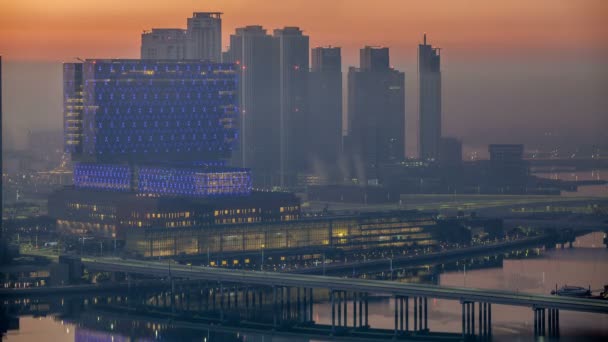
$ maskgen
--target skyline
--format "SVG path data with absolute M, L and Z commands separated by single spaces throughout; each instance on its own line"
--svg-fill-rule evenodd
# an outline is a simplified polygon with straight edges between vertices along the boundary
M 383 0 L 372 5 L 366 1 L 333 1 L 329 3 L 315 0 L 269 1 L 246 8 L 247 0 L 207 1 L 203 7 L 199 1 L 180 1 L 167 7 L 164 1 L 134 1 L 126 2 L 111 0 L 101 3 L 83 3 L 72 0 L 58 0 L 50 7 L 40 0 L 27 0 L 1 5 L 5 8 L 0 14 L 0 51 L 10 60 L 66 61 L 76 56 L 91 56 L 97 58 L 134 58 L 138 56 L 140 33 L 153 27 L 180 28 L 185 26 L 184 17 L 196 11 L 223 11 L 222 49 L 227 47 L 230 34 L 238 27 L 249 25 L 261 25 L 268 29 L 298 25 L 311 39 L 311 46 L 334 45 L 343 47 L 345 51 L 345 65 L 355 64 L 357 50 L 363 45 L 380 45 L 392 47 L 397 59 L 415 59 L 415 52 L 408 51 L 410 46 L 419 42 L 424 31 L 436 39 L 437 44 L 450 51 L 451 59 L 491 56 L 509 54 L 518 55 L 518 49 L 526 49 L 526 55 L 532 54 L 540 57 L 548 53 L 563 53 L 561 57 L 578 58 L 582 55 L 606 52 L 608 45 L 604 39 L 608 34 L 608 28 L 601 21 L 608 8 L 608 4 L 599 0 L 565 1 L 559 2 L 543 0 L 532 3 L 522 0 L 490 3 L 480 0 L 472 0 L 460 2 L 438 1 L 442 6 L 432 6 L 423 1 L 407 1 Z M 361 25 L 352 25 L 354 19 Z
M 226 49 L 229 37 L 236 27 L 258 24 L 270 31 L 285 26 L 299 26 L 310 39 L 310 47 L 333 45 L 342 47 L 342 70 L 358 64 L 358 50 L 366 45 L 389 46 L 391 66 L 406 73 L 406 144 L 408 156 L 415 156 L 417 151 L 418 97 L 416 47 L 426 32 L 432 45 L 442 48 L 444 131 L 446 135 L 463 138 L 465 146 L 494 142 L 511 142 L 508 131 L 519 131 L 522 141 L 536 143 L 538 135 L 562 136 L 563 140 L 602 144 L 608 141 L 601 127 L 608 125 L 605 109 L 608 105 L 602 91 L 608 82 L 608 65 L 602 58 L 608 49 L 608 33 L 601 21 L 601 14 L 608 6 L 600 1 L 562 2 L 541 1 L 531 4 L 521 1 L 488 4 L 475 0 L 459 6 L 443 1 L 441 7 L 426 5 L 419 1 L 404 2 L 380 1 L 384 6 L 368 6 L 362 1 L 322 3 L 318 1 L 292 1 L 289 5 L 270 1 L 253 8 L 242 8 L 246 1 L 212 1 L 203 6 L 195 1 L 182 1 L 167 8 L 160 2 L 153 2 L 130 15 L 142 2 L 121 3 L 112 0 L 108 3 L 73 6 L 74 2 L 60 1 L 52 8 L 36 9 L 37 0 L 0 5 L 8 9 L 0 12 L 0 51 L 4 56 L 6 66 L 5 87 L 7 124 L 16 128 L 10 135 L 22 146 L 24 131 L 61 127 L 60 68 L 58 61 L 72 61 L 76 55 L 83 58 L 103 58 L 107 57 L 138 58 L 141 32 L 157 27 L 185 28 L 185 18 L 195 11 L 223 11 L 222 47 Z M 24 95 L 24 90 L 38 89 L 35 101 Z M 107 19 L 116 13 L 120 13 L 114 21 Z

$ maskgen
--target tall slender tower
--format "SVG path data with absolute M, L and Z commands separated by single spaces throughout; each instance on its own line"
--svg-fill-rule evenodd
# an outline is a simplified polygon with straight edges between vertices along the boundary
M 186 56 L 190 59 L 196 59 L 207 60 L 213 62 L 220 62 L 221 58 L 221 12 L 194 12 L 192 18 L 187 18 L 187 30 L 190 41 L 186 48 Z
M 312 67 L 309 76 L 309 101 L 307 121 L 307 127 L 308 135 L 315 138 L 307 142 L 306 146 L 307 167 L 309 171 L 321 176 L 329 176 L 332 172 L 341 153 L 342 137 L 342 83 L 341 60 L 341 49 L 337 47 L 317 47 L 311 50 Z
M 419 45 L 418 67 L 419 75 L 419 157 L 422 159 L 437 159 L 441 136 L 441 81 L 440 58 L 440 49 L 427 44 L 426 35 L 425 33 L 423 43 Z
M 223 61 L 235 64 L 239 77 L 237 88 L 240 110 L 238 123 L 241 133 L 240 142 L 233 154 L 233 164 L 252 169 L 256 186 L 268 188 L 278 183 L 279 157 L 279 129 L 272 129 L 279 122 L 278 97 L 277 55 L 275 50 L 273 37 L 261 26 L 247 26 L 236 29 L 235 33 L 230 36 L 230 45 L 228 51 L 224 52 Z
M 305 126 L 307 98 L 307 78 L 309 70 L 309 38 L 297 27 L 287 27 L 274 30 L 273 36 L 275 43 L 275 47 L 278 51 L 279 95 L 280 165 L 279 173 L 280 179 L 279 183 L 282 187 L 294 185 L 298 170 L 303 170 L 305 161 L 304 154 L 304 145 L 306 140 L 311 138 L 305 136 L 305 130 L 301 129 Z

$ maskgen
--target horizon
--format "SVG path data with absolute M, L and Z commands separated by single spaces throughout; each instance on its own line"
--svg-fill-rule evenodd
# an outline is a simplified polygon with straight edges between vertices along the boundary
M 61 76 L 59 63 L 81 58 L 138 58 L 141 33 L 145 30 L 168 27 L 185 28 L 187 19 L 194 11 L 223 11 L 222 45 L 224 50 L 236 27 L 260 24 L 268 31 L 285 26 L 299 26 L 311 40 L 310 47 L 333 45 L 342 48 L 343 71 L 358 64 L 358 50 L 366 45 L 389 46 L 392 66 L 406 74 L 406 148 L 408 157 L 417 154 L 418 101 L 416 50 L 426 32 L 429 43 L 442 49 L 442 72 L 444 80 L 444 133 L 463 139 L 464 145 L 482 145 L 497 142 L 510 142 L 510 132 L 520 131 L 520 138 L 533 148 L 559 140 L 581 144 L 606 145 L 608 138 L 601 128 L 608 126 L 608 102 L 602 91 L 608 82 L 608 63 L 603 58 L 608 50 L 608 31 L 601 21 L 601 13 L 608 9 L 608 5 L 603 1 L 564 2 L 542 1 L 531 4 L 522 0 L 491 4 L 477 0 L 468 1 L 465 5 L 441 1 L 441 8 L 420 1 L 402 2 L 387 0 L 370 5 L 361 1 L 323 3 L 319 1 L 292 1 L 287 5 L 280 1 L 269 1 L 250 9 L 243 0 L 207 2 L 205 8 L 196 1 L 181 1 L 167 9 L 163 1 L 148 2 L 142 7 L 142 1 L 82 4 L 66 0 L 45 8 L 37 0 L 2 5 L 7 9 L 0 12 L 0 48 L 5 64 L 5 117 L 8 126 L 16 127 L 7 143 L 23 146 L 23 133 L 28 129 L 61 128 Z M 24 89 L 38 89 L 36 101 L 24 95 Z M 138 15 L 131 15 L 136 8 Z

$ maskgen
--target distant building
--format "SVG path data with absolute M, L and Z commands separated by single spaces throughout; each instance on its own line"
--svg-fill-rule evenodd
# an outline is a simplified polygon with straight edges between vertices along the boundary
M 239 110 L 238 123 L 240 130 L 240 143 L 236 146 L 232 160 L 235 165 L 252 169 L 254 186 L 268 188 L 279 183 L 280 130 L 278 126 L 280 121 L 279 112 L 279 103 L 278 52 L 275 47 L 274 40 L 262 26 L 249 26 L 236 29 L 235 33 L 230 36 L 230 47 L 224 54 L 223 61 L 235 64 L 239 79 L 237 90 L 239 101 Z
M 335 178 L 337 161 L 342 151 L 342 92 L 341 49 L 337 47 L 318 47 L 311 50 L 312 62 L 312 67 L 309 77 L 309 88 L 308 92 L 309 104 L 306 129 L 309 137 L 314 137 L 305 143 L 307 163 L 307 168 L 309 172 L 325 179 Z
M 186 59 L 186 51 L 189 41 L 188 33 L 185 29 L 169 28 L 165 29 L 155 28 L 150 31 L 147 31 L 142 34 L 141 49 L 141 59 L 166 59 L 177 60 Z
M 354 177 L 364 182 L 375 179 L 378 165 L 384 163 L 391 163 L 403 160 L 405 156 L 405 74 L 393 69 L 389 65 L 387 48 L 380 48 L 366 47 L 361 50 L 361 68 L 350 67 L 348 75 L 348 135 L 345 142 L 345 148 L 352 161 Z
M 441 137 L 440 141 L 438 153 L 438 161 L 442 164 L 447 166 L 451 166 L 460 165 L 462 162 L 462 142 L 456 138 L 450 137 Z
M 439 147 L 441 136 L 442 122 L 441 115 L 441 80 L 440 57 L 440 49 L 427 44 L 425 33 L 423 44 L 419 45 L 418 67 L 419 79 L 419 158 L 424 159 L 437 159 L 439 151 Z
M 517 193 L 526 192 L 526 187 L 529 175 L 529 165 L 528 161 L 523 159 L 524 151 L 524 146 L 520 144 L 491 144 L 488 149 L 490 154 L 489 167 L 489 180 L 492 187 L 497 188 L 499 192 L 508 193 L 519 192 Z
M 282 29 L 275 29 L 273 35 L 275 46 L 278 51 L 279 101 L 279 123 L 270 129 L 278 129 L 280 133 L 280 145 L 279 186 L 284 187 L 294 185 L 297 180 L 297 173 L 305 168 L 305 145 L 310 139 L 306 134 L 305 126 L 307 113 L 307 94 L 308 88 L 307 81 L 309 69 L 309 38 L 297 27 L 286 27 Z
M 192 17 L 187 19 L 187 30 L 190 41 L 186 53 L 187 58 L 194 59 L 207 60 L 213 62 L 221 62 L 221 29 L 222 21 L 220 12 L 195 12 Z
M 221 62 L 221 13 L 217 12 L 195 12 L 192 17 L 187 19 L 187 29 L 171 28 L 154 28 L 149 31 L 143 31 L 141 38 L 141 58 L 146 59 L 173 60 L 192 59 L 216 62 Z
M 523 160 L 524 149 L 524 145 L 520 144 L 490 144 L 488 149 L 490 156 L 490 160 L 495 162 L 508 161 L 519 161 Z

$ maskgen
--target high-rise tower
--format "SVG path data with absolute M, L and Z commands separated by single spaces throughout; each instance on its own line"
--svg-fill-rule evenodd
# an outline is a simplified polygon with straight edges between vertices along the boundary
M 305 166 L 304 145 L 310 137 L 306 137 L 302 127 L 305 127 L 307 96 L 307 78 L 309 70 L 309 38 L 297 27 L 287 27 L 274 30 L 273 36 L 275 43 L 275 47 L 278 51 L 279 101 L 279 114 L 280 150 L 279 185 L 283 187 L 295 184 L 298 170 L 302 170 Z
M 173 28 L 154 28 L 149 31 L 144 31 L 141 36 L 141 59 L 173 60 L 194 59 L 215 62 L 221 62 L 221 12 L 195 12 L 192 17 L 187 19 L 187 29 Z
M 318 47 L 311 50 L 312 66 L 309 76 L 309 102 L 306 128 L 310 137 L 315 137 L 306 143 L 307 170 L 320 176 L 329 176 L 334 170 L 342 149 L 342 92 L 341 51 L 340 47 Z
M 440 49 L 427 44 L 426 35 L 425 33 L 423 43 L 419 45 L 418 67 L 419 75 L 419 157 L 422 159 L 437 159 L 441 136 L 441 81 L 440 58 Z
M 278 128 L 279 119 L 278 80 L 278 55 L 274 46 L 273 37 L 261 26 L 249 26 L 236 29 L 235 33 L 230 36 L 230 43 L 229 50 L 224 53 L 224 62 L 230 62 L 235 64 L 239 79 L 237 86 L 240 110 L 238 123 L 241 133 L 240 142 L 233 154 L 233 162 L 237 165 L 252 169 L 255 186 L 268 188 L 279 183 L 278 177 L 280 146 L 280 132 Z
M 221 12 L 195 12 L 192 17 L 187 19 L 187 29 L 190 41 L 187 50 L 187 57 L 191 59 L 196 59 L 207 60 L 213 62 L 221 62 Z
M 363 181 L 369 181 L 377 178 L 376 171 L 379 164 L 400 161 L 404 159 L 405 137 L 405 73 L 392 69 L 389 64 L 388 48 L 365 47 L 361 51 L 360 68 L 350 67 L 348 77 L 348 135 L 345 142 L 345 148 L 353 160 L 355 177 Z

